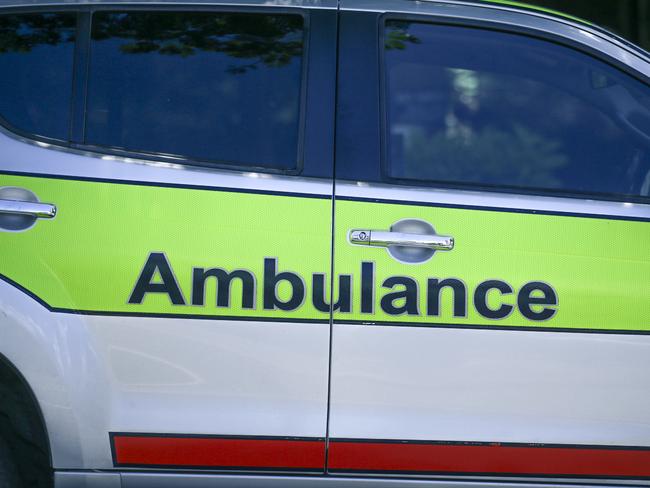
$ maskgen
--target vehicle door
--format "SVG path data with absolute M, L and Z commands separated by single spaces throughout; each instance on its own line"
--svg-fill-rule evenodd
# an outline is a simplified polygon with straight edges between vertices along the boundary
M 520 477 L 551 479 L 637 479 L 650 477 L 650 98 L 648 57 L 586 24 L 506 8 L 425 2 L 393 1 L 373 5 L 343 0 L 341 7 L 339 85 L 337 115 L 334 270 L 336 287 L 332 350 L 329 473 L 341 474 L 402 475 L 487 478 Z
M 329 289 L 324 276 L 330 269 L 336 2 L 321 2 L 316 10 L 301 2 L 265 2 L 222 2 L 220 7 L 188 5 L 129 5 L 35 8 L 0 12 L 3 33 L 1 113 L 5 124 L 0 139 L 0 244 L 2 285 L 20 293 L 20 298 L 1 306 L 15 321 L 40 332 L 61 370 L 60 407 L 46 409 L 55 469 L 124 467 L 264 471 L 324 471 L 329 347 Z M 16 333 L 7 330 L 5 345 L 17 363 L 29 365 Z M 37 397 L 56 387 L 44 381 L 33 386 Z

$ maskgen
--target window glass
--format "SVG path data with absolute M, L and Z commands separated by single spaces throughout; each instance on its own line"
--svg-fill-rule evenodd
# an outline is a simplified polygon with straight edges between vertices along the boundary
M 606 64 L 574 50 L 530 37 L 486 30 L 398 21 L 389 21 L 385 33 L 386 107 L 387 117 L 387 171 L 391 178 L 460 184 L 548 190 L 566 193 L 589 193 L 647 197 L 650 193 L 650 87 Z
M 298 157 L 303 45 L 303 18 L 297 15 L 272 15 L 248 13 L 182 12 L 134 12 L 98 12 L 93 15 L 86 136 L 86 143 L 114 147 L 132 151 L 171 154 L 193 159 L 214 161 L 225 164 L 287 169 L 296 167 Z
M 64 140 L 68 139 L 73 70 L 74 44 L 76 17 L 75 13 L 32 13 L 16 15 L 0 15 L 0 114 L 4 120 L 16 129 L 40 136 Z

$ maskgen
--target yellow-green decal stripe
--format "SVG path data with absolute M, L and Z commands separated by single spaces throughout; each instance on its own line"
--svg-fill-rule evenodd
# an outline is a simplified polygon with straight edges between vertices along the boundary
M 43 201 L 56 204 L 60 212 L 53 221 L 42 220 L 25 232 L 0 232 L 1 275 L 54 310 L 94 313 L 327 322 L 329 318 L 331 200 L 327 198 L 224 191 L 5 175 L 0 177 L 0 185 L 28 188 Z M 470 209 L 341 200 L 336 203 L 334 317 L 336 321 L 427 326 L 480 327 L 543 330 L 650 333 L 650 224 L 645 222 Z M 385 250 L 351 245 L 346 236 L 352 228 L 389 229 L 391 224 L 405 218 L 416 218 L 431 222 L 440 233 L 454 236 L 456 245 L 452 252 L 439 252 L 424 264 L 408 265 L 395 261 Z

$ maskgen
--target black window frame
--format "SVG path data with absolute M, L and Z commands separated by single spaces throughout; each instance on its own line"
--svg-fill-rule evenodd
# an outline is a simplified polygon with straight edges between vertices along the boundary
M 650 204 L 650 197 L 609 193 L 573 191 L 506 185 L 493 185 L 465 182 L 451 182 L 431 180 L 420 180 L 391 177 L 390 170 L 387 98 L 388 94 L 386 62 L 385 36 L 387 23 L 391 21 L 399 21 L 482 30 L 532 38 L 556 45 L 562 48 L 574 50 L 618 70 L 644 84 L 650 89 L 650 76 L 644 74 L 596 49 L 565 37 L 523 26 L 511 25 L 506 26 L 492 21 L 444 17 L 433 15 L 394 13 L 390 12 L 379 16 L 377 25 L 379 96 L 379 128 L 380 162 L 379 175 L 383 183 L 412 187 L 422 187 L 470 191 L 482 191 L 506 194 L 586 199 L 608 201 Z
M 123 4 L 117 3 L 102 5 L 65 5 L 10 7 L 0 9 L 0 15 L 52 13 L 73 13 L 77 16 L 71 92 L 71 106 L 69 120 L 69 135 L 67 140 L 54 139 L 27 132 L 13 126 L 0 115 L 0 125 L 3 131 L 26 142 L 38 142 L 69 149 L 77 152 L 104 155 L 125 159 L 145 160 L 194 167 L 242 172 L 253 172 L 294 176 L 302 174 L 305 167 L 305 160 L 307 129 L 307 114 L 311 43 L 311 13 L 308 8 L 276 7 L 263 7 L 243 5 L 207 5 Z M 138 11 L 151 12 L 199 12 L 283 15 L 297 15 L 303 19 L 303 44 L 301 64 L 300 95 L 296 157 L 293 168 L 277 168 L 237 163 L 216 159 L 200 159 L 182 155 L 161 153 L 150 151 L 135 151 L 114 147 L 84 143 L 85 135 L 91 56 L 92 28 L 92 15 L 99 11 L 118 12 Z

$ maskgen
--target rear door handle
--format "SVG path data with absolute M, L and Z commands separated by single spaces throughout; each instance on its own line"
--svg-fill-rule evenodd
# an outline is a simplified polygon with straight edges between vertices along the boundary
M 0 214 L 7 214 L 28 216 L 35 218 L 50 219 L 55 217 L 57 210 L 55 205 L 45 203 L 25 201 L 0 199 Z
M 443 236 L 435 234 L 421 234 L 387 231 L 354 229 L 349 231 L 349 239 L 352 244 L 372 246 L 375 247 L 386 247 L 395 246 L 421 248 L 444 251 L 451 251 L 454 247 L 454 238 L 450 236 Z

